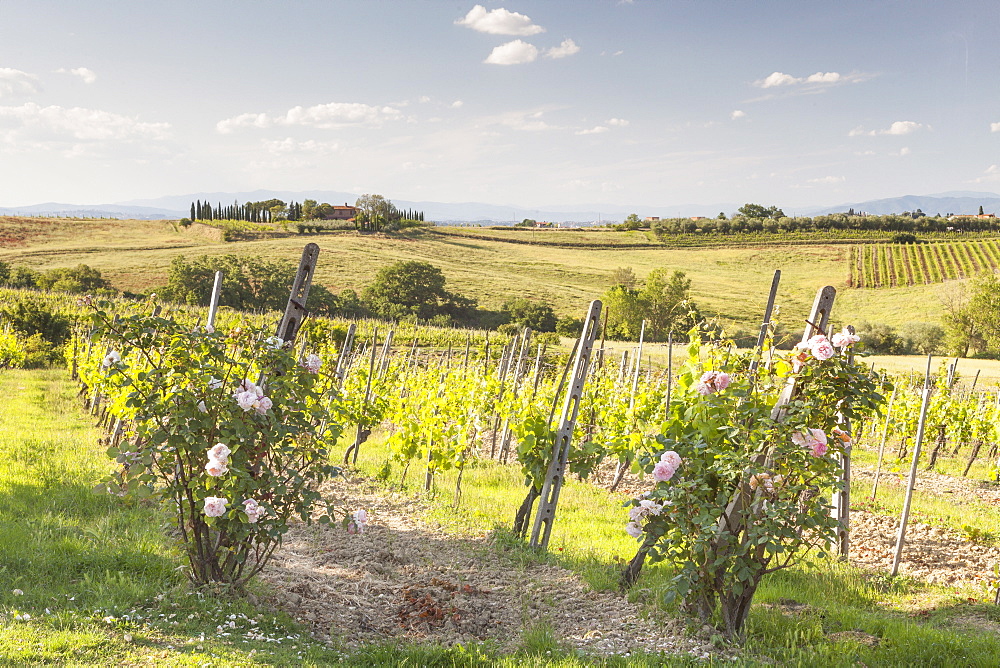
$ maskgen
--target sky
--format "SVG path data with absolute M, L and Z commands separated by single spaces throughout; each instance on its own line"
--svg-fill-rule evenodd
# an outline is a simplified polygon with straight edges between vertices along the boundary
M 961 191 L 1000 192 L 1000 6 L 998 0 L 901 1 L 725 0 L 512 0 L 478 3 L 447 0 L 121 1 L 0 0 L 0 207 L 55 202 L 97 204 L 199 192 L 265 190 L 372 192 L 407 201 L 480 202 L 515 206 L 757 202 L 786 209 L 906 195 Z

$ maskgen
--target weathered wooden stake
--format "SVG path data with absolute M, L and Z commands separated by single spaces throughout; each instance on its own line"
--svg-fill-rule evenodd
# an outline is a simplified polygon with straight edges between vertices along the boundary
M 215 272 L 213 289 L 210 298 L 209 312 L 206 321 L 206 328 L 210 329 L 214 328 L 221 292 L 223 280 L 223 272 L 220 270 Z
M 913 492 L 915 487 L 918 463 L 930 399 L 933 389 L 931 382 L 931 355 L 928 355 L 927 365 L 922 393 L 922 401 L 914 447 L 911 467 L 904 504 L 897 536 L 891 575 L 897 575 L 905 538 L 905 533 L 909 515 Z
M 884 426 L 880 444 L 878 459 L 871 496 L 871 500 L 874 501 L 876 497 L 884 455 L 893 405 L 899 388 L 894 386 L 893 392 L 890 398 L 885 417 Z
M 599 328 L 602 302 L 594 299 L 591 303 L 584 323 L 576 353 L 572 381 L 567 391 L 560 421 L 560 426 L 555 436 L 553 453 L 542 489 L 540 502 L 534 521 L 530 543 L 531 547 L 546 549 L 549 541 L 559 496 L 564 479 L 571 443 L 593 347 Z

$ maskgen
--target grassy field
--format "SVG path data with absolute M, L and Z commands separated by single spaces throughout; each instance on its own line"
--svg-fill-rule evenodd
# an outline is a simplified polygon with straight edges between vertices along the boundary
M 2 372 L 0 384 L 7 408 L 0 416 L 0 654 L 0 666 L 48 664 L 99 665 L 436 665 L 445 666 L 596 665 L 619 666 L 687 665 L 688 659 L 637 655 L 590 662 L 567 652 L 552 639 L 526 637 L 521 652 L 503 657 L 487 646 L 443 647 L 382 645 L 350 651 L 318 644 L 286 616 L 255 607 L 247 600 L 191 591 L 177 567 L 183 562 L 169 539 L 163 513 L 154 506 L 109 497 L 93 489 L 109 466 L 88 416 L 81 412 L 64 370 Z M 967 602 L 984 592 L 926 585 L 905 579 L 877 579 L 834 561 L 815 561 L 811 567 L 776 573 L 764 581 L 749 621 L 747 642 L 736 665 L 946 665 L 991 666 L 1000 664 L 1000 644 L 981 628 L 993 628 L 1000 618 L 994 606 Z M 499 532 L 492 548 L 521 559 L 550 561 L 577 571 L 596 589 L 613 588 L 621 561 L 632 556 L 636 543 L 623 532 L 622 496 L 571 480 L 564 491 L 548 555 L 534 554 Z M 477 460 L 465 472 L 462 507 L 452 512 L 453 473 L 442 476 L 426 518 L 450 535 L 480 535 L 508 525 L 525 489 L 515 468 Z M 919 497 L 913 510 L 946 522 L 987 526 L 994 509 L 973 507 L 953 508 L 946 499 Z M 672 572 L 662 565 L 648 566 L 630 598 L 656 614 L 674 614 L 662 601 Z M 397 481 L 398 468 L 386 467 L 386 450 L 377 436 L 362 448 L 361 470 L 374 478 Z M 790 615 L 781 608 L 790 599 L 807 611 Z M 874 647 L 853 640 L 857 636 L 878 638 Z M 900 499 L 885 494 L 883 503 L 896 508 Z M 229 636 L 219 632 L 219 625 L 234 622 Z M 406 493 L 420 496 L 416 482 Z
M 525 244 L 473 238 L 479 230 L 460 229 L 469 236 L 419 230 L 392 236 L 344 232 L 232 243 L 211 242 L 179 232 L 170 222 L 145 221 L 10 219 L 0 217 L 0 261 L 47 269 L 87 264 L 100 270 L 119 289 L 142 292 L 163 284 L 171 260 L 177 256 L 249 254 L 297 262 L 305 242 L 316 241 L 322 250 L 315 280 L 333 290 L 364 289 L 379 268 L 400 260 L 422 260 L 442 267 L 451 290 L 476 298 L 483 307 L 496 307 L 509 297 L 520 296 L 550 301 L 560 315 L 583 315 L 590 300 L 599 297 L 607 288 L 616 267 L 632 267 L 640 279 L 656 268 L 681 269 L 692 279 L 692 294 L 702 310 L 716 315 L 725 326 L 754 330 L 760 320 L 774 271 L 780 268 L 783 277 L 778 301 L 789 325 L 809 309 L 817 290 L 828 283 L 840 291 L 834 313 L 835 322 L 878 320 L 897 326 L 913 321 L 936 322 L 942 313 L 941 292 L 949 286 L 927 285 L 855 291 L 846 287 L 851 246 L 841 244 L 778 246 L 674 248 L 650 242 L 645 233 L 553 231 L 525 232 L 483 231 L 491 236 L 570 235 L 597 241 L 597 247 L 563 247 Z M 602 245 L 612 240 L 643 246 L 618 248 Z

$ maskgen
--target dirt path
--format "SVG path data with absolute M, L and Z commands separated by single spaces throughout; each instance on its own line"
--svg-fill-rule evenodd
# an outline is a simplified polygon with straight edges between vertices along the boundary
M 623 654 L 639 650 L 690 653 L 703 658 L 714 650 L 703 638 L 685 637 L 681 621 L 641 619 L 638 608 L 612 592 L 595 592 L 575 574 L 560 567 L 518 560 L 515 554 L 506 555 L 483 538 L 450 537 L 418 520 L 421 510 L 418 501 L 377 488 L 360 479 L 337 479 L 325 491 L 347 509 L 366 508 L 371 522 L 363 535 L 350 535 L 338 526 L 294 526 L 262 577 L 274 586 L 273 604 L 310 626 L 317 637 L 341 642 L 348 646 L 394 639 L 438 644 L 492 640 L 508 652 L 520 646 L 522 633 L 540 622 L 550 626 L 558 640 L 593 655 Z

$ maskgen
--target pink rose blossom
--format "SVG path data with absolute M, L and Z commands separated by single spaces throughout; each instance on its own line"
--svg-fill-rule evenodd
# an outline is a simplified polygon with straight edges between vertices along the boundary
M 261 415 L 265 414 L 268 410 L 272 408 L 272 401 L 267 397 L 262 397 L 257 400 L 253 406 L 257 413 Z
M 204 499 L 204 512 L 207 517 L 218 517 L 223 515 L 226 511 L 226 506 L 228 502 L 227 498 L 209 496 Z
M 682 461 L 681 457 L 674 451 L 666 451 L 660 455 L 660 462 L 666 462 L 671 465 L 672 468 L 677 469 L 681 465 Z
M 351 518 L 347 525 L 347 531 L 351 534 L 364 534 L 367 524 L 367 513 L 363 508 L 352 513 Z
M 208 463 L 205 466 L 205 470 L 210 476 L 217 477 L 221 476 L 228 472 L 228 467 L 226 462 L 218 459 L 209 459 Z
M 252 499 L 246 499 L 243 503 L 245 511 L 248 517 L 248 521 L 251 523 L 257 523 L 261 516 L 265 514 L 265 509 L 260 506 L 256 500 Z
M 820 429 L 808 429 L 806 433 L 800 432 L 796 432 L 791 436 L 792 440 L 796 445 L 803 446 L 811 450 L 812 454 L 817 457 L 823 456 L 828 450 L 828 442 L 826 434 Z
M 255 392 L 249 391 L 243 391 L 237 393 L 234 397 L 242 410 L 248 411 L 254 408 L 254 404 L 259 400 Z
M 630 521 L 625 525 L 625 530 L 628 534 L 634 538 L 637 538 L 641 536 L 643 532 L 641 525 L 634 521 Z
M 676 467 L 672 466 L 670 462 L 660 461 L 655 464 L 652 473 L 653 478 L 659 482 L 664 482 L 669 480 L 676 472 Z
M 831 338 L 833 345 L 838 348 L 845 348 L 851 346 L 851 345 L 860 341 L 860 337 L 851 333 L 845 328 L 842 332 L 834 334 Z
M 696 389 L 701 395 L 706 395 L 723 390 L 730 384 L 730 377 L 728 373 L 716 371 L 709 371 L 702 375 Z
M 835 351 L 827 337 L 821 334 L 817 334 L 812 337 L 806 342 L 812 356 L 821 361 L 829 359 L 834 356 Z

